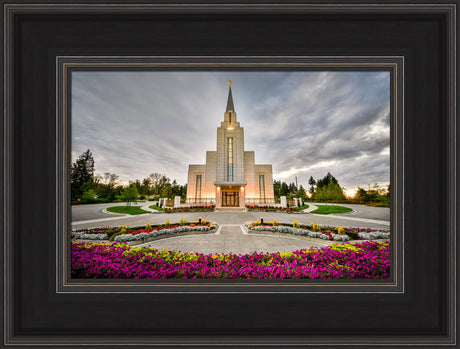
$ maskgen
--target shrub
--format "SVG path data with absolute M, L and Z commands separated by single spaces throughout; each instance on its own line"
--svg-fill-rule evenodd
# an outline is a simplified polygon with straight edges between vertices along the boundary
M 358 235 L 361 238 L 366 240 L 383 239 L 389 239 L 390 235 L 390 233 L 379 231 L 372 231 L 374 232 L 369 232 L 367 233 L 363 232 L 359 232 Z
M 345 231 L 345 234 L 350 237 L 350 238 L 354 240 L 358 239 L 358 233 L 356 232 L 349 231 Z
M 123 234 L 123 232 L 121 230 L 111 235 L 108 240 L 110 241 L 114 241 L 115 237 L 119 235 Z
M 81 203 L 87 204 L 91 203 L 95 203 L 97 202 L 96 195 L 93 189 L 89 189 L 89 190 L 83 193 L 81 201 L 83 202 Z
M 215 228 L 215 225 L 209 226 L 177 226 L 177 225 L 169 228 L 163 227 L 165 228 L 160 228 L 149 230 L 142 229 L 138 231 L 131 232 L 126 234 L 117 234 L 113 241 L 119 242 L 138 241 L 142 240 L 143 242 L 147 238 L 154 237 L 166 234 L 173 234 L 182 232 L 201 231 L 208 231 Z

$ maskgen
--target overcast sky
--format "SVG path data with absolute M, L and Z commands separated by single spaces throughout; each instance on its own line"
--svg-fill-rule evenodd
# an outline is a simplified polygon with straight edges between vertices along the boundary
M 237 118 L 245 132 L 245 150 L 255 150 L 256 164 L 273 164 L 273 178 L 295 183 L 294 173 L 298 173 L 298 182 L 306 188 L 309 177 L 322 178 L 329 171 L 338 179 L 341 186 L 349 189 L 377 184 L 384 186 L 389 185 L 390 135 L 389 117 L 390 95 L 390 73 L 384 72 L 231 72 L 72 72 L 72 162 L 87 149 L 91 149 L 95 162 L 96 175 L 106 172 L 118 174 L 121 182 L 144 178 L 154 171 L 165 175 L 181 184 L 186 184 L 188 164 L 205 164 L 205 151 L 216 149 L 216 131 L 224 117 L 228 92 L 227 78 L 232 79 L 232 92 Z

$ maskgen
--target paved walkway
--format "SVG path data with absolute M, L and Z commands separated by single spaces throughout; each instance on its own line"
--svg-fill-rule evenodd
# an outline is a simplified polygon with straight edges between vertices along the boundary
M 310 203 L 308 203 L 309 207 L 306 209 L 302 211 L 308 213 L 313 211 L 317 209 L 318 207 Z
M 263 216 L 265 221 L 270 222 L 275 218 L 278 222 L 291 223 L 295 220 L 300 224 L 311 224 L 316 221 L 320 226 L 334 226 L 372 228 L 377 230 L 382 229 L 388 229 L 390 225 L 390 221 L 385 221 L 356 217 L 349 215 L 329 215 L 305 214 L 293 214 L 269 212 L 183 212 L 170 214 L 158 213 L 147 214 L 128 216 L 117 216 L 102 218 L 79 221 L 72 221 L 72 229 L 77 229 L 108 226 L 120 226 L 124 224 L 128 226 L 136 226 L 145 225 L 148 221 L 152 224 L 164 224 L 168 219 L 172 223 L 179 222 L 182 218 L 186 221 L 197 221 L 199 217 L 203 217 L 207 221 L 215 222 L 218 224 L 244 224 L 245 222 L 258 220 Z
M 285 252 L 314 247 L 322 247 L 330 245 L 326 242 L 317 242 L 299 238 L 247 233 L 242 225 L 234 224 L 225 224 L 220 226 L 215 234 L 208 234 L 192 235 L 168 238 L 150 242 L 135 247 L 148 246 L 161 250 L 166 249 L 176 251 L 207 254 L 212 253 L 227 254 L 231 253 L 240 254 L 246 254 L 254 252 Z

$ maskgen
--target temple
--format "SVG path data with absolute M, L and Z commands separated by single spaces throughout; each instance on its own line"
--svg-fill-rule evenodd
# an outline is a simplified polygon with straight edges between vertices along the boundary
M 274 199 L 272 165 L 266 164 L 262 165 L 256 164 L 254 151 L 244 151 L 244 130 L 238 121 L 234 106 L 231 87 L 231 80 L 229 80 L 229 89 L 226 109 L 224 115 L 224 120 L 217 129 L 217 140 L 216 151 L 206 151 L 206 164 L 198 165 L 189 165 L 187 191 L 187 204 L 195 204 L 214 203 L 217 208 L 226 207 L 245 207 L 246 204 L 273 203 Z

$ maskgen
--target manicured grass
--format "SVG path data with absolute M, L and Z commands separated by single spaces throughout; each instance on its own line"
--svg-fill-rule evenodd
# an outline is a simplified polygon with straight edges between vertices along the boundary
M 341 206 L 329 205 L 317 205 L 318 209 L 315 210 L 310 213 L 323 214 L 341 213 L 350 212 L 353 210 L 350 208 Z
M 150 212 L 143 210 L 138 206 L 115 206 L 107 208 L 107 211 L 117 213 L 121 213 L 133 215 L 141 214 L 150 213 Z
M 164 211 L 164 208 L 162 208 L 156 205 L 150 205 L 149 208 L 159 211 Z
M 308 209 L 309 205 L 304 205 L 296 208 L 300 211 L 307 209 Z

